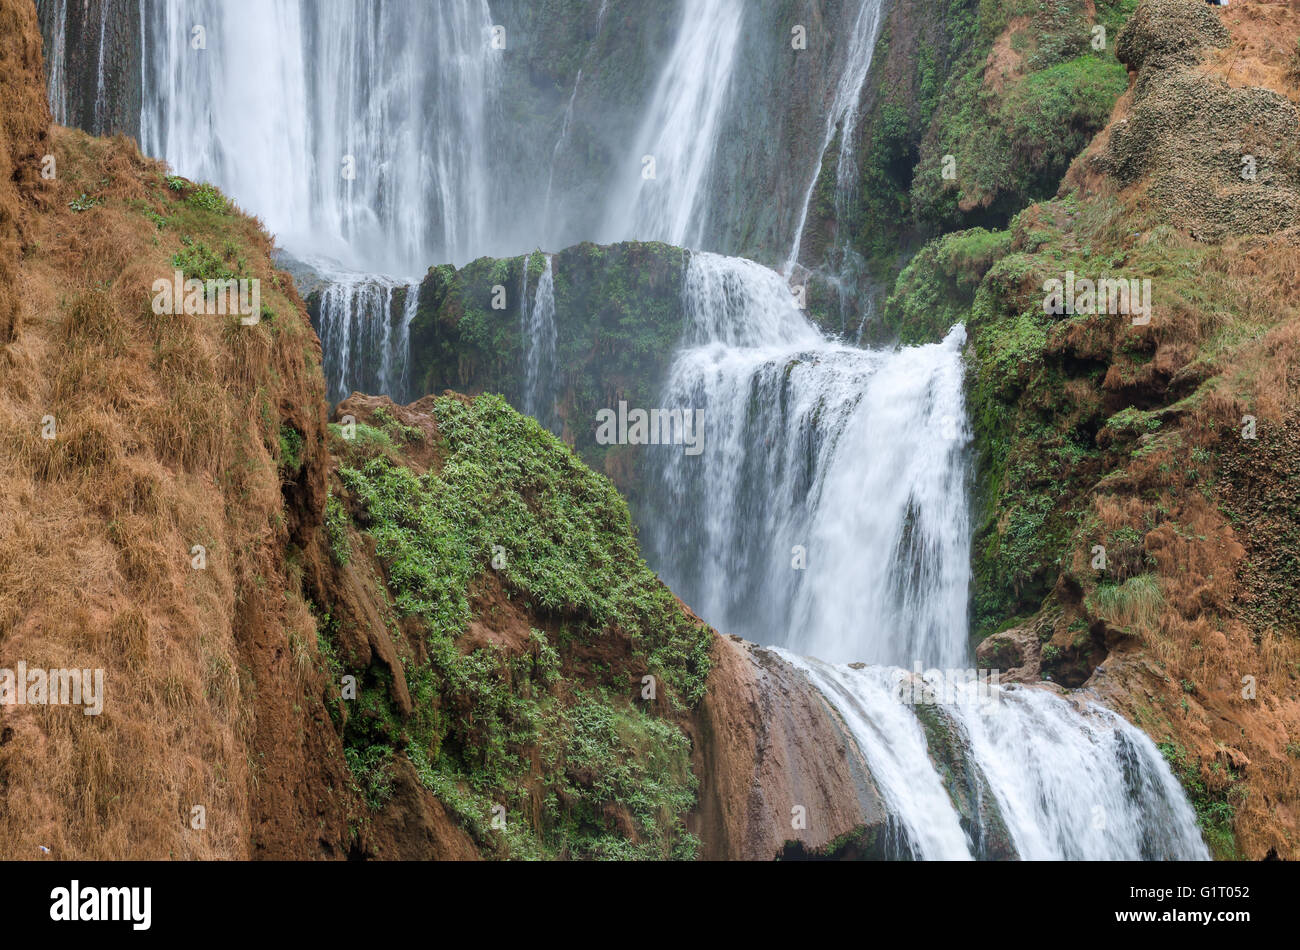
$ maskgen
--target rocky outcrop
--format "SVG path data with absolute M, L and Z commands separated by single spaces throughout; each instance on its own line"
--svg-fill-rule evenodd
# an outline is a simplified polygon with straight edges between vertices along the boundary
M 1218 241 L 1229 235 L 1274 233 L 1300 223 L 1300 156 L 1295 146 L 1300 125 L 1295 105 L 1283 95 L 1261 87 L 1232 87 L 1226 80 L 1205 74 L 1200 67 L 1207 51 L 1228 46 L 1230 36 L 1215 11 L 1192 0 L 1160 0 L 1143 4 L 1118 40 L 1117 55 L 1136 75 L 1128 117 L 1118 121 L 1110 133 L 1108 149 L 1098 165 L 1126 186 L 1143 180 L 1149 197 L 1170 221 L 1199 240 Z
M 1289 66 L 1299 30 L 1293 10 L 1278 5 L 1240 4 L 1221 9 L 1185 0 L 1142 0 L 1117 46 L 1133 82 L 1104 128 L 1071 167 L 1056 198 L 1024 209 L 1005 232 L 962 231 L 935 242 L 900 279 L 889 308 L 893 320 L 964 317 L 969 334 L 969 404 L 978 452 L 972 610 L 980 666 L 1000 668 L 1014 680 L 1089 691 L 1150 734 L 1187 790 L 1209 847 L 1218 857 L 1296 855 L 1294 737 L 1300 734 L 1295 600 L 1282 592 L 1294 586 L 1294 518 L 1281 515 L 1294 491 L 1280 464 L 1294 445 L 1300 394 L 1294 372 L 1300 292 L 1291 276 L 1296 258 L 1296 70 Z M 1151 315 L 1103 300 L 1057 315 L 1044 308 L 1045 281 L 1149 280 Z
M 832 201 L 838 170 L 824 167 L 804 243 L 804 263 L 842 273 L 853 262 L 842 259 L 845 246 L 865 260 L 876 275 L 891 281 L 917 243 L 947 231 L 975 227 L 1000 228 L 1028 203 L 1051 196 L 1073 158 L 1104 123 L 1114 102 L 1124 91 L 1124 72 L 1109 52 L 1128 9 L 1123 3 L 1070 0 L 1021 9 L 1009 4 L 954 3 L 937 5 L 917 0 L 899 0 L 889 6 L 863 93 L 861 116 L 854 133 L 855 184 L 846 203 Z M 869 280 L 859 290 L 879 293 Z
M 559 433 L 591 467 L 609 476 L 636 505 L 640 454 L 623 447 L 596 444 L 597 412 L 625 401 L 631 406 L 652 407 L 683 332 L 682 288 L 689 252 L 662 244 L 631 242 L 601 247 L 585 242 L 550 256 L 554 278 L 555 378 L 547 381 Z M 459 269 L 448 266 L 432 268 L 419 288 L 419 308 L 410 331 L 411 376 L 419 393 L 450 389 L 471 394 L 496 391 L 518 408 L 524 407 L 525 365 L 521 307 L 534 307 L 545 259 L 537 252 L 526 258 L 481 259 Z M 524 265 L 530 270 L 524 293 Z M 505 305 L 494 310 L 494 297 Z
M 701 857 L 708 859 L 768 860 L 783 854 L 815 855 L 850 851 L 854 857 L 884 857 L 887 825 L 884 806 L 855 744 L 847 735 L 836 713 L 801 673 L 776 654 L 733 636 L 717 637 L 711 651 L 714 662 L 706 695 L 692 718 L 693 760 L 701 780 L 698 803 L 689 825 L 701 841 Z
M 972 855 L 978 860 L 1011 860 L 1018 856 L 996 799 L 980 766 L 972 754 L 969 741 L 963 729 L 942 703 L 919 703 L 913 707 L 926 737 L 928 752 L 959 818 L 960 825 L 970 841 Z

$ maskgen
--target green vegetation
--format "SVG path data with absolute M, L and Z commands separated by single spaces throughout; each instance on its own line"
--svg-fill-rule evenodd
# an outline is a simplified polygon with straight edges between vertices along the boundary
M 913 74 L 882 79 L 882 103 L 864 127 L 857 206 L 847 223 L 856 248 L 878 273 L 889 274 L 899 246 L 949 231 L 977 226 L 1001 229 L 1017 211 L 1054 193 L 1072 160 L 1102 126 L 1127 84 L 1125 68 L 1114 57 L 1114 39 L 1136 6 L 1136 0 L 1104 0 L 1093 5 L 1074 0 L 954 0 L 913 38 L 909 58 Z M 897 38 L 887 30 L 878 42 L 874 62 L 884 65 Z M 1106 27 L 1106 48 L 1094 49 L 1096 25 Z M 1010 49 L 993 51 L 999 41 Z M 949 155 L 951 175 L 943 174 Z
M 423 641 L 402 660 L 414 711 L 404 718 L 396 710 L 390 672 L 379 665 L 365 671 L 356 707 L 347 720 L 343 738 L 359 789 L 373 808 L 382 805 L 390 783 L 393 756 L 406 755 L 421 780 L 446 805 L 486 852 L 517 857 L 642 858 L 693 857 L 697 844 L 683 826 L 697 786 L 689 766 L 689 744 L 679 727 L 653 710 L 684 711 L 702 698 L 709 668 L 707 628 L 689 619 L 640 558 L 626 505 L 608 481 L 585 468 L 562 443 L 493 395 L 469 403 L 447 396 L 435 402 L 442 465 L 420 476 L 401 463 L 392 440 L 365 439 L 358 424 L 358 439 L 335 446 L 342 461 L 339 476 L 358 514 L 357 526 L 373 538 L 399 615 L 417 620 Z M 491 626 L 497 611 L 518 609 L 537 619 L 526 643 L 462 649 L 461 640 L 476 618 Z M 344 534 L 345 505 L 331 497 L 325 522 L 333 551 Z M 659 703 L 641 700 L 642 675 L 655 676 Z M 499 584 L 511 606 L 481 596 Z
M 1130 578 L 1120 585 L 1103 581 L 1090 593 L 1088 606 L 1095 615 L 1104 619 L 1119 629 L 1149 630 L 1154 628 L 1164 601 L 1164 596 L 1154 575 L 1146 574 Z
M 1223 775 L 1224 780 L 1212 788 L 1202 776 L 1196 760 L 1190 756 L 1184 748 L 1171 741 L 1165 741 L 1158 744 L 1159 749 L 1186 792 L 1195 812 L 1202 835 L 1214 858 L 1218 860 L 1239 860 L 1243 858 L 1237 845 L 1232 827 L 1237 803 L 1245 797 L 1246 789 L 1235 784 L 1240 778 L 1230 766 Z
M 967 231 L 932 242 L 901 276 L 889 309 L 896 320 L 924 311 L 929 300 L 943 318 L 921 334 L 935 334 L 940 324 L 964 318 L 970 333 L 968 405 L 979 450 L 974 567 L 973 634 L 978 641 L 1008 618 L 1037 611 L 1074 551 L 1105 543 L 1112 564 L 1111 577 L 1116 584 L 1149 570 L 1139 535 L 1102 536 L 1091 515 L 1092 491 L 1103 471 L 1122 473 L 1125 467 L 1177 443 L 1161 442 L 1168 405 L 1107 412 L 1106 391 L 1141 379 L 1155 343 L 1134 328 L 1117 334 L 1118 323 L 1107 314 L 1048 315 L 1043 312 L 1043 282 L 1067 271 L 1104 278 L 1119 271 L 1153 277 L 1157 307 L 1167 312 L 1211 314 L 1221 325 L 1232 311 L 1218 300 L 1228 292 L 1205 265 L 1205 251 L 1168 230 L 1123 220 L 1117 204 L 1099 200 L 1082 207 L 1071 194 L 1022 212 L 999 240 L 976 232 L 976 246 L 1002 248 L 1002 256 L 987 267 L 977 289 L 970 291 L 970 271 L 952 263 L 957 250 L 973 240 Z M 1099 581 L 1091 574 L 1076 578 L 1088 590 Z M 1213 359 L 1213 339 L 1207 336 L 1205 359 Z M 1145 580 L 1113 596 L 1128 596 Z
M 181 236 L 182 247 L 172 258 L 173 265 L 182 271 L 187 279 L 197 279 L 202 281 L 238 279 L 241 275 L 242 269 L 232 269 L 236 252 L 228 247 L 225 257 L 215 253 L 203 243 L 197 243 L 189 236 Z
M 394 418 L 386 407 L 381 406 L 374 411 L 373 418 L 379 423 L 382 430 L 392 441 L 409 444 L 421 442 L 424 437 L 423 431 L 415 427 L 404 425 Z
M 1009 250 L 1010 234 L 977 228 L 946 235 L 926 245 L 903 270 L 888 301 L 881 321 L 885 330 L 905 345 L 932 342 L 943 337 L 952 326 L 965 320 L 975 293 L 989 267 Z
M 332 492 L 327 499 L 324 516 L 324 527 L 328 545 L 332 558 L 337 565 L 344 566 L 349 563 L 351 556 L 351 543 L 347 532 L 350 524 L 350 517 L 338 498 Z
M 228 214 L 231 210 L 230 203 L 217 188 L 209 184 L 200 185 L 185 199 L 188 204 L 198 209 L 217 214 Z
M 81 213 L 89 210 L 101 203 L 100 199 L 83 192 L 79 196 L 68 203 L 69 208 L 75 212 Z
M 553 261 L 557 333 L 556 366 L 560 368 L 558 413 L 582 458 L 597 471 L 607 470 L 606 455 L 619 450 L 595 444 L 596 412 L 625 398 L 631 405 L 651 405 L 682 331 L 681 291 L 686 252 L 663 244 L 633 242 L 604 247 L 585 243 L 558 253 Z M 418 391 L 435 393 L 447 390 L 498 393 L 520 406 L 523 387 L 520 318 L 525 257 L 479 260 L 457 270 L 447 265 L 431 269 L 421 287 L 419 308 L 411 328 L 411 360 Z M 543 254 L 528 256 L 528 302 L 531 306 L 545 263 Z M 504 288 L 504 310 L 492 309 L 496 287 Z
M 304 444 L 303 435 L 288 424 L 282 424 L 280 428 L 280 461 L 279 465 L 281 473 L 288 477 L 294 476 L 301 470 L 303 463 L 302 451 Z

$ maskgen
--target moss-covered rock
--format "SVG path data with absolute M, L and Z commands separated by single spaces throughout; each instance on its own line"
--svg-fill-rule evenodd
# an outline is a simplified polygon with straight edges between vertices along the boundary
M 596 412 L 625 400 L 632 406 L 653 406 L 668 364 L 680 340 L 683 325 L 682 284 L 687 252 L 662 244 L 636 242 L 606 246 L 581 244 L 553 255 L 557 379 L 552 381 L 562 436 L 594 468 L 613 477 L 622 488 L 631 489 L 637 477 L 619 448 L 596 445 Z M 478 260 L 459 270 L 446 266 L 431 269 L 421 286 L 419 309 L 411 328 L 411 367 L 418 391 L 433 393 L 451 389 L 471 393 L 502 393 L 515 407 L 523 406 L 524 356 L 520 302 L 532 303 L 545 261 L 542 253 L 526 257 Z M 504 309 L 492 309 L 497 287 L 503 288 Z M 530 274 L 525 297 L 523 278 L 526 259 Z
M 854 149 L 860 177 L 849 209 L 833 227 L 813 216 L 810 233 L 805 261 L 811 262 L 834 244 L 848 245 L 868 263 L 871 275 L 889 280 L 915 246 L 938 233 L 971 227 L 1002 228 L 1019 209 L 1054 194 L 1071 161 L 1105 123 L 1113 104 L 1126 88 L 1125 68 L 1114 57 L 1114 40 L 1137 0 L 1092 3 L 1075 0 L 996 2 L 989 0 L 954 0 L 938 8 L 904 0 L 892 8 L 876 48 Z
M 342 741 L 355 782 L 377 821 L 383 819 L 405 762 L 484 855 L 506 857 L 691 858 L 699 844 L 684 826 L 697 788 L 682 723 L 705 691 L 712 631 L 688 613 L 640 559 L 627 507 L 609 482 L 588 470 L 561 442 L 493 395 L 470 400 L 450 395 L 405 408 L 359 396 L 338 409 L 357 420 L 355 430 L 334 426 L 333 448 L 339 458 L 334 493 L 350 524 L 327 524 L 333 549 L 345 533 L 353 573 L 365 551 L 383 585 L 375 595 L 389 619 L 371 617 L 362 640 L 379 632 L 384 648 L 358 651 L 348 615 L 328 630 L 328 655 L 339 657 L 337 673 L 357 676 L 355 703 L 343 702 Z
M 1009 248 L 1010 236 L 1006 231 L 991 232 L 980 228 L 946 235 L 924 246 L 902 271 L 888 300 L 876 331 L 882 336 L 896 339 L 906 345 L 940 341 L 954 325 L 964 321 L 974 301 L 974 295 L 988 269 Z
M 987 860 L 1007 860 L 1016 858 L 1015 848 L 995 797 L 977 762 L 971 757 L 969 743 L 961 727 L 940 703 L 922 703 L 915 706 L 914 710 L 924 732 L 930 757 L 945 786 L 963 829 L 971 841 L 972 851 L 976 858 Z

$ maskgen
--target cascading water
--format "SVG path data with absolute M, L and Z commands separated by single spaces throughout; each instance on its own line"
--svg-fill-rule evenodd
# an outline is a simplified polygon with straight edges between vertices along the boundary
M 918 707 L 902 702 L 896 685 L 911 675 L 896 667 L 959 669 L 974 666 L 966 642 L 970 536 L 967 509 L 968 434 L 962 393 L 964 329 L 956 326 L 942 343 L 896 350 L 863 350 L 827 339 L 804 317 L 780 275 L 747 261 L 698 252 L 689 263 L 682 293 L 688 326 L 662 395 L 663 408 L 705 410 L 705 452 L 694 458 L 675 445 L 655 448 L 648 530 L 650 556 L 672 588 L 719 627 L 780 647 L 837 710 L 864 757 L 890 812 L 897 853 L 916 858 L 1206 858 L 1186 797 L 1149 739 L 1118 716 L 1090 703 L 1082 710 L 1049 692 L 1028 687 L 967 690 L 935 712 L 970 762 L 977 794 L 988 801 L 963 814 L 935 763 Z
M 366 275 L 336 276 L 322 291 L 319 307 L 318 330 L 322 343 L 323 371 L 330 384 L 329 396 L 332 402 L 341 401 L 353 392 L 390 394 L 395 400 L 404 401 L 409 397 L 409 330 L 418 302 L 419 287 Z
M 525 376 L 522 395 L 523 411 L 536 419 L 545 427 L 556 429 L 553 382 L 556 376 L 556 339 L 553 258 L 546 254 L 544 268 L 531 301 L 528 295 L 528 265 L 532 255 L 525 259 L 521 310 L 521 327 L 524 350 Z
M 854 136 L 863 89 L 871 64 L 883 17 L 883 0 L 866 0 L 861 5 L 851 33 L 846 64 L 838 82 L 832 107 L 827 113 L 824 138 L 819 154 L 819 167 L 838 132 L 840 140 L 837 165 L 836 210 L 842 213 L 846 196 L 855 185 L 857 169 L 854 158 Z M 819 174 L 813 177 L 805 193 L 791 251 L 784 269 L 788 277 L 799 261 L 803 235 Z
M 651 525 L 646 537 L 668 584 L 714 624 L 834 661 L 955 663 L 963 657 L 950 632 L 964 626 L 966 606 L 965 428 L 961 389 L 961 329 L 941 344 L 893 353 L 858 349 L 826 340 L 799 310 L 779 275 L 750 261 L 696 253 L 688 265 L 683 301 L 688 323 L 686 343 L 670 370 L 662 406 L 706 409 L 707 449 L 697 459 L 671 447 L 660 447 L 655 507 L 682 516 Z
M 689 261 L 683 293 L 687 329 L 663 390 L 663 407 L 705 410 L 704 454 L 657 447 L 643 532 L 649 555 L 677 591 L 714 624 L 782 649 L 839 712 L 887 803 L 900 857 L 1206 857 L 1185 797 L 1148 738 L 1113 713 L 1032 688 L 1000 689 L 997 700 L 949 703 L 936 713 L 970 762 L 976 804 L 963 810 L 931 757 L 928 720 L 895 695 L 905 666 L 969 667 L 966 633 L 969 537 L 967 475 L 969 440 L 962 396 L 962 328 L 935 345 L 890 351 L 865 350 L 826 338 L 799 310 L 783 277 L 750 261 L 697 252 Z M 318 322 L 332 399 L 360 390 L 411 398 L 408 340 L 419 288 L 398 276 L 365 276 L 332 261 L 383 275 L 415 275 L 430 263 L 499 256 L 543 242 L 551 222 L 557 158 L 565 152 L 583 74 L 579 70 L 556 139 L 527 145 L 542 221 L 498 212 L 504 172 L 491 130 L 501 113 L 501 53 L 490 40 L 493 19 L 487 0 L 452 0 L 410 5 L 368 0 L 118 0 L 140 3 L 143 58 L 141 142 L 185 175 L 215 182 L 266 222 L 287 249 L 324 275 Z M 711 176 L 733 96 L 747 7 L 741 0 L 683 0 L 680 26 L 603 214 L 600 237 L 654 239 L 700 248 L 709 230 Z M 843 212 L 854 186 L 853 131 L 883 12 L 881 0 L 858 0 L 837 80 L 784 269 L 795 271 L 821 165 L 838 136 L 836 207 Z M 524 409 L 557 429 L 555 277 L 550 256 L 531 295 L 526 265 L 521 310 Z M 52 43 L 50 90 L 56 116 L 67 117 L 62 29 Z M 102 22 L 94 121 L 106 107 Z M 49 0 L 57 24 L 66 20 L 67 0 Z M 611 5 L 601 0 L 597 34 Z
M 409 381 L 407 333 L 418 290 L 410 287 L 406 312 L 395 316 L 392 297 L 402 283 L 435 261 L 461 262 L 506 248 L 492 212 L 497 175 L 488 130 L 496 111 L 498 51 L 490 41 L 492 21 L 486 0 L 442 0 L 433 4 L 392 4 L 369 0 L 316 3 L 286 0 L 142 0 L 145 93 L 140 132 L 144 148 L 188 176 L 214 182 L 262 217 L 289 253 L 310 263 L 329 286 L 322 295 L 319 324 L 331 398 L 341 399 L 355 389 L 406 398 Z
M 390 4 L 367 0 L 309 3 L 290 0 L 141 0 L 145 35 L 142 136 L 145 151 L 164 157 L 183 174 L 213 181 L 262 218 L 294 254 L 321 254 L 347 260 L 356 269 L 414 275 L 434 261 L 463 262 L 494 249 L 491 207 L 494 175 L 488 128 L 495 111 L 499 52 L 490 43 L 491 19 L 486 0 L 443 0 L 434 4 Z
M 68 0 L 49 0 L 51 6 L 54 28 L 47 53 L 47 91 L 54 122 L 65 125 L 69 123 L 69 113 L 67 99 L 66 57 Z
M 1005 829 L 1015 855 L 1027 860 L 1133 860 L 1204 859 L 1208 856 L 1186 798 L 1151 739 L 1117 715 L 1091 702 L 1078 709 L 1069 701 L 1044 690 L 1027 687 L 994 687 L 992 696 L 979 696 L 971 683 L 943 708 L 959 741 L 966 745 L 982 786 L 993 797 L 987 809 Z M 838 667 L 784 653 L 839 710 L 900 826 L 905 850 L 916 859 L 965 859 L 984 856 L 978 843 L 989 827 L 963 828 L 940 774 L 931 766 L 923 728 L 910 707 L 898 699 L 905 672 L 878 667 Z
M 689 0 L 683 6 L 683 18 L 676 43 L 664 67 L 634 149 L 626 163 L 627 179 L 616 186 L 616 196 L 607 221 L 605 240 L 612 241 L 631 239 L 662 241 L 680 246 L 700 246 L 708 204 L 704 195 L 726 104 L 745 10 L 741 0 Z
M 554 230 L 552 207 L 556 165 L 560 157 L 562 148 L 568 138 L 573 121 L 574 107 L 582 81 L 582 70 L 579 69 L 561 124 L 561 128 L 552 152 L 544 203 L 543 208 L 543 219 L 553 232 Z

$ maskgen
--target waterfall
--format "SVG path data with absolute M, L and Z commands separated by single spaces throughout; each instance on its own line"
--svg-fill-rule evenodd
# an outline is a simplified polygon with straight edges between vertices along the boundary
M 498 53 L 490 43 L 491 17 L 485 0 L 442 0 L 435 4 L 404 5 L 367 0 L 336 0 L 321 4 L 291 0 L 142 0 L 145 88 L 140 131 L 145 151 L 165 158 L 183 175 L 213 182 L 262 218 L 291 256 L 314 262 L 337 282 L 322 294 L 319 322 L 330 398 L 341 399 L 355 389 L 409 399 L 408 331 L 418 293 L 412 287 L 405 312 L 394 323 L 393 294 L 406 278 L 420 273 L 432 262 L 458 262 L 505 247 L 493 208 L 496 175 L 488 128 L 496 112 Z
M 744 7 L 741 0 L 686 0 L 676 43 L 662 71 L 634 149 L 626 160 L 627 172 L 617 186 L 605 230 L 608 242 L 630 239 L 662 241 L 679 246 L 697 247 L 702 242 L 707 212 L 706 189 L 729 90 L 740 38 Z
M 900 701 L 899 684 L 912 675 L 898 667 L 967 670 L 974 664 L 966 641 L 969 574 L 968 461 L 970 435 L 962 399 L 964 328 L 955 326 L 942 343 L 891 350 L 858 349 L 826 338 L 807 320 L 781 276 L 751 261 L 698 252 L 691 257 L 683 284 L 684 334 L 661 395 L 662 408 L 705 411 L 704 452 L 692 458 L 678 446 L 654 447 L 646 541 L 650 559 L 673 589 L 702 616 L 722 629 L 779 647 L 834 707 L 866 760 L 890 814 L 895 850 L 916 859 L 961 859 L 999 857 L 1092 859 L 1207 858 L 1185 796 L 1150 739 L 1116 715 L 1090 702 L 1079 707 L 1042 689 L 992 687 L 996 700 L 970 690 L 934 710 L 929 720 L 952 735 L 969 774 L 958 790 L 940 773 L 918 706 Z M 958 795 L 975 797 L 962 811 Z
M 67 97 L 67 56 L 66 52 L 68 8 L 68 0 L 46 0 L 46 5 L 52 7 L 52 34 L 49 39 L 47 53 L 47 92 L 54 121 L 59 124 L 67 125 L 69 121 Z
M 837 168 L 836 208 L 840 220 L 845 207 L 845 197 L 855 185 L 857 171 L 853 152 L 855 131 L 863 88 L 869 71 L 883 18 L 883 0 L 864 0 L 859 10 L 850 38 L 848 55 L 835 92 L 833 104 L 827 115 L 823 142 L 819 154 L 821 158 L 805 193 L 802 208 L 794 234 L 793 245 L 784 270 L 788 276 L 798 263 L 803 235 L 816 186 L 825 157 L 838 131 L 840 139 Z
M 530 255 L 525 260 L 521 312 L 521 327 L 523 343 L 525 376 L 522 399 L 524 413 L 535 418 L 544 426 L 554 430 L 558 429 L 554 404 L 555 393 L 553 384 L 556 376 L 556 337 L 553 265 L 552 256 L 545 254 L 545 264 L 531 304 L 527 293 Z
M 952 720 L 956 743 L 965 751 L 993 800 L 969 830 L 963 828 L 943 779 L 930 758 L 924 732 L 912 706 L 899 701 L 899 684 L 908 675 L 899 669 L 836 667 L 784 653 L 839 710 L 892 814 L 900 824 L 911 858 L 957 860 L 981 857 L 979 839 L 992 832 L 990 816 L 1008 833 L 1015 856 L 1028 860 L 1193 860 L 1209 858 L 1186 798 L 1151 739 L 1121 717 L 1091 702 L 1079 707 L 1045 690 L 1023 687 L 995 687 L 993 697 L 977 697 L 972 690 L 942 708 Z
M 962 395 L 964 328 L 931 345 L 873 351 L 828 338 L 800 310 L 787 282 L 796 269 L 818 179 L 838 136 L 835 206 L 842 219 L 855 188 L 854 131 L 883 11 L 883 0 L 855 0 L 852 28 L 832 44 L 839 71 L 830 90 L 815 168 L 793 170 L 803 197 L 782 275 L 752 261 L 701 251 L 691 256 L 683 282 L 684 333 L 660 393 L 661 408 L 704 411 L 703 453 L 689 456 L 678 446 L 647 446 L 648 483 L 641 521 L 647 556 L 674 590 L 712 624 L 781 650 L 837 710 L 888 806 L 894 849 L 905 858 L 1205 858 L 1191 807 L 1149 738 L 1102 707 L 1025 686 L 924 709 L 898 700 L 914 666 L 957 668 L 973 664 L 967 641 L 970 434 Z M 331 401 L 357 390 L 413 398 L 409 337 L 425 266 L 536 247 L 555 226 L 552 194 L 579 103 L 580 69 L 555 139 L 504 143 L 506 85 L 487 0 L 402 3 L 367 0 L 117 0 L 140 4 L 142 39 L 141 144 L 187 177 L 213 181 L 267 224 L 285 250 L 324 277 L 316 318 Z M 681 0 L 682 18 L 616 178 L 593 215 L 592 238 L 657 240 L 702 249 L 713 225 L 712 178 L 728 168 L 719 143 L 744 100 L 743 30 L 772 26 L 742 0 Z M 521 290 L 522 409 L 557 431 L 558 365 L 554 262 L 549 254 L 532 289 L 527 256 Z M 67 0 L 43 0 L 56 31 L 50 45 L 50 98 L 57 119 L 67 121 Z M 935 761 L 934 730 L 951 737 L 965 774 L 961 789 Z M 102 2 L 94 121 L 101 124 L 110 110 Z M 510 178 L 531 200 L 524 209 L 505 207 Z M 848 296 L 855 285 L 842 274 L 832 281 Z M 610 11 L 604 0 L 596 17 L 599 35 Z
M 752 262 L 699 252 L 690 259 L 685 280 L 686 341 L 671 367 L 660 403 L 666 408 L 705 409 L 707 444 L 696 459 L 671 446 L 657 448 L 656 506 L 679 517 L 651 525 L 645 536 L 669 585 L 713 623 L 765 642 L 843 662 L 952 664 L 963 658 L 964 642 L 952 632 L 965 627 L 968 535 L 965 500 L 968 431 L 964 421 L 960 327 L 941 344 L 893 352 L 864 350 L 827 340 L 805 317 L 779 275 Z
M 416 274 L 432 262 L 463 262 L 494 249 L 491 206 L 494 176 L 488 124 L 495 113 L 499 51 L 491 48 L 491 17 L 485 0 L 444 0 L 435 4 L 391 4 L 368 0 L 339 0 L 321 4 L 287 0 L 143 0 L 145 71 L 142 135 L 144 151 L 164 157 L 182 174 L 213 181 L 262 218 L 293 254 L 326 254 L 374 272 Z
M 562 147 L 566 141 L 573 121 L 574 107 L 582 80 L 582 70 L 578 69 L 572 92 L 561 123 L 561 128 L 552 153 L 543 209 L 543 221 L 548 227 L 550 232 L 554 233 L 556 227 L 552 219 L 552 199 L 555 176 L 555 168 L 560 156 Z
M 418 305 L 419 287 L 368 275 L 334 274 L 321 292 L 317 324 L 323 352 L 323 371 L 329 384 L 330 402 L 339 402 L 354 392 L 390 394 L 395 401 L 409 400 L 409 329 Z M 405 294 L 401 307 L 397 306 L 398 294 Z

